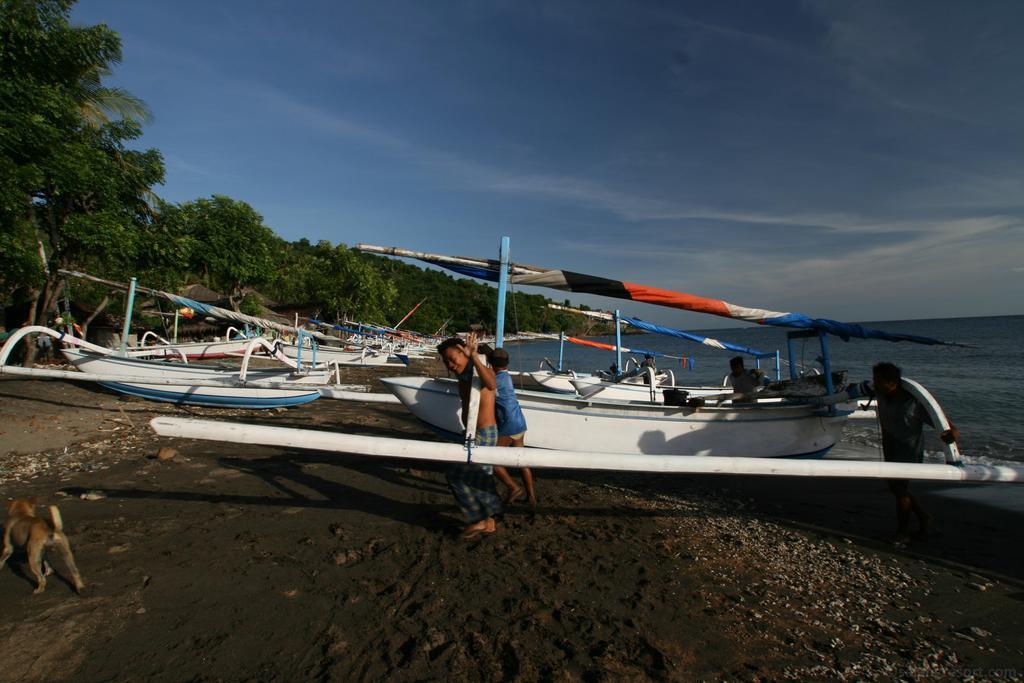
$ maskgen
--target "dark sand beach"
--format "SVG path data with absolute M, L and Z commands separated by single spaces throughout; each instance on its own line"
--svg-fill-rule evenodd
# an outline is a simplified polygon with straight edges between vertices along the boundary
M 154 415 L 190 415 L 425 439 L 436 438 L 398 406 L 321 400 L 296 409 L 268 412 L 182 408 L 114 395 L 86 384 L 0 379 L 0 497 L 40 496 L 40 504 L 58 504 L 87 588 L 78 597 L 67 582 L 52 576 L 44 594 L 34 596 L 22 554 L 0 572 L 0 681 L 580 680 L 1016 680 L 1024 676 L 1024 514 L 1018 489 L 913 485 L 937 523 L 935 534 L 900 551 L 892 548 L 893 502 L 882 481 L 632 475 L 555 470 L 537 471 L 539 508 L 512 507 L 494 535 L 468 544 L 457 539 L 460 520 L 439 466 L 424 462 L 157 438 L 145 425 Z M 179 451 L 171 460 L 154 458 L 164 445 Z M 347 381 L 370 381 L 370 375 L 354 370 Z M 436 372 L 437 365 L 425 362 L 417 371 Z

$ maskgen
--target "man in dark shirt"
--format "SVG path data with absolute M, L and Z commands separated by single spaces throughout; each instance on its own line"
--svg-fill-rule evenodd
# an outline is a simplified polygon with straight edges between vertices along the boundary
M 727 377 L 728 381 L 734 392 L 731 398 L 734 403 L 755 403 L 757 399 L 757 393 L 763 384 L 764 373 L 756 369 L 745 369 L 744 360 L 740 355 L 730 360 L 730 373 Z
M 654 358 L 652 354 L 645 354 L 644 358 L 639 367 L 642 373 L 643 380 L 645 384 L 649 384 L 651 381 L 650 376 L 647 370 L 649 368 L 654 369 L 656 373 L 657 371 Z
M 873 366 L 873 388 L 866 392 L 876 396 L 878 405 L 877 412 L 881 431 L 883 456 L 886 462 L 922 463 L 924 451 L 923 424 L 934 426 L 923 406 L 901 386 L 901 370 L 892 363 L 883 362 Z M 902 546 L 910 541 L 909 518 L 912 511 L 917 519 L 921 535 L 927 534 L 930 517 L 910 493 L 908 479 L 889 480 L 889 487 L 897 502 L 898 529 L 895 544 Z M 959 439 L 959 431 L 951 424 L 951 428 L 941 433 L 940 438 L 948 444 Z

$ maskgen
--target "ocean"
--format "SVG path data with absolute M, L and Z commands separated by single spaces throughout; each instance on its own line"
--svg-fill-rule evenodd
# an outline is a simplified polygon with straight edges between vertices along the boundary
M 970 461 L 1021 464 L 1024 460 L 1024 420 L 1013 413 L 1019 395 L 1024 394 L 1024 355 L 1019 347 L 1024 336 L 1024 316 L 985 317 L 867 322 L 861 324 L 888 331 L 925 336 L 964 344 L 967 348 L 855 339 L 845 342 L 836 337 L 828 337 L 833 370 L 847 370 L 849 381 L 857 382 L 871 377 L 871 366 L 883 360 L 900 366 L 904 375 L 920 382 L 932 392 L 961 432 L 960 447 Z M 735 353 L 656 334 L 623 334 L 623 345 L 693 359 L 686 369 L 677 359 L 657 358 L 659 369 L 673 369 L 679 384 L 720 385 L 728 371 L 728 361 Z M 759 326 L 746 328 L 691 330 L 686 331 L 770 352 L 778 349 L 786 359 L 786 329 Z M 559 341 L 540 341 L 508 345 L 511 369 L 529 371 L 538 369 L 545 358 L 558 363 Z M 614 352 L 565 343 L 562 367 L 584 373 L 607 368 L 614 362 Z M 877 425 L 869 420 L 851 421 L 844 432 L 844 445 L 877 451 L 879 442 Z M 796 340 L 797 359 L 803 366 L 813 366 L 821 351 L 817 339 Z M 774 360 L 764 359 L 761 366 L 767 372 L 774 373 Z M 614 336 L 587 338 L 614 345 Z M 746 367 L 753 367 L 753 360 L 746 356 Z M 783 365 L 784 378 L 789 370 Z

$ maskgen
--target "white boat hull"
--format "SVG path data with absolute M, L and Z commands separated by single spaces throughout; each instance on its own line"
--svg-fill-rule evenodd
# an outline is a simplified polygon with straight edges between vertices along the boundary
M 652 395 L 650 386 L 641 381 L 633 382 L 612 382 L 593 375 L 575 375 L 557 374 L 549 372 L 539 371 L 521 374 L 525 378 L 533 381 L 540 390 L 571 395 L 578 393 L 585 395 L 595 395 L 600 392 L 600 398 L 608 400 L 635 401 L 650 400 Z M 663 402 L 663 392 L 665 388 L 679 389 L 687 392 L 690 397 L 719 396 L 731 390 L 721 387 L 675 386 L 670 387 L 654 386 L 654 400 Z
M 284 407 L 306 403 L 320 397 L 319 386 L 328 381 L 329 376 L 327 372 L 305 375 L 296 375 L 290 371 L 268 370 L 253 370 L 248 373 L 245 386 L 238 385 L 238 373 L 213 368 L 88 353 L 75 349 L 61 349 L 65 356 L 82 373 L 110 376 L 110 381 L 99 382 L 104 386 L 116 391 L 149 399 L 180 404 L 240 408 L 263 408 Z M 310 384 L 309 388 L 281 388 L 273 386 L 275 382 Z M 148 378 L 156 380 L 153 384 L 138 380 Z M 225 386 L 209 386 L 220 381 Z M 171 383 L 180 379 L 181 384 Z
M 382 352 L 355 350 L 351 351 L 339 348 L 320 346 L 314 351 L 308 347 L 302 347 L 301 352 L 301 362 L 306 363 L 315 363 L 319 365 L 326 363 L 337 363 L 343 365 L 380 366 L 391 365 L 397 366 L 401 364 L 389 362 L 390 354 Z M 288 358 L 296 359 L 300 358 L 299 346 L 292 344 L 281 345 L 281 349 Z
M 127 349 L 127 355 L 135 357 L 179 359 L 183 355 L 190 360 L 195 359 L 213 359 L 234 356 L 242 356 L 252 339 L 236 339 L 232 340 L 209 342 L 195 342 L 153 346 L 140 346 Z
M 744 457 L 821 457 L 838 442 L 846 413 L 832 413 L 806 405 L 781 405 L 738 407 L 705 407 L 697 408 L 573 398 L 545 392 L 516 391 L 528 428 L 526 441 L 529 446 L 557 450 L 633 454 Z M 382 378 L 384 383 L 415 416 L 437 430 L 456 435 L 462 432 L 460 416 L 461 405 L 456 381 L 416 377 Z
M 652 395 L 649 385 L 631 382 L 611 382 L 592 375 L 576 376 L 539 371 L 519 374 L 516 381 L 521 377 L 532 383 L 527 385 L 531 390 L 534 383 L 540 390 L 571 396 L 576 395 L 616 401 L 649 401 L 664 402 L 664 390 L 675 389 L 686 392 L 688 398 L 706 398 L 710 400 L 724 399 L 728 401 L 732 391 L 727 387 L 695 386 L 656 386 Z M 847 419 L 876 419 L 875 409 L 864 409 L 854 400 L 835 405 L 837 410 L 848 413 Z M 758 402 L 762 407 L 783 401 L 779 398 L 763 398 Z

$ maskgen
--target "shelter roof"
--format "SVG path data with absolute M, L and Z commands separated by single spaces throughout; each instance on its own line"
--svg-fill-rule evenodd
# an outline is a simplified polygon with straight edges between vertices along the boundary
M 183 287 L 179 292 L 180 295 L 203 303 L 214 304 L 225 299 L 224 295 L 218 293 L 201 284 L 197 283 Z

